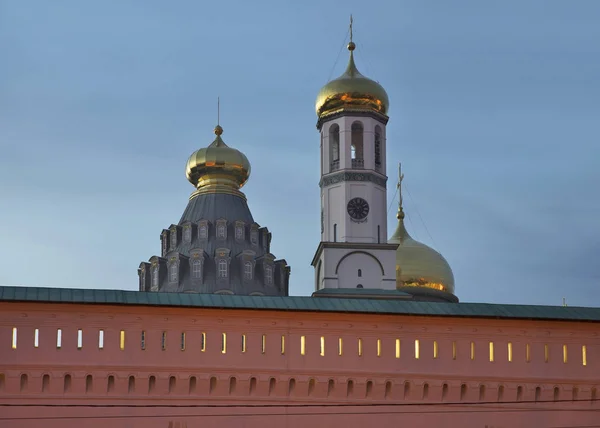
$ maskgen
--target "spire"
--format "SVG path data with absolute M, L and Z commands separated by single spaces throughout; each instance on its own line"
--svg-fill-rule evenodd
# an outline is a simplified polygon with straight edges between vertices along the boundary
M 350 51 L 350 56 L 348 65 L 344 74 L 350 77 L 361 76 L 361 75 L 356 66 L 354 61 L 353 52 L 355 50 L 356 46 L 353 40 L 353 18 L 350 14 L 350 27 L 349 25 L 350 40 L 346 48 Z

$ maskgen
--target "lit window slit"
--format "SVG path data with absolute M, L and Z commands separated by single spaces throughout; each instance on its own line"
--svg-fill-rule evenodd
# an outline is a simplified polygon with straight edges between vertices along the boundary
M 284 355 L 285 353 L 285 336 L 283 335 L 281 335 L 281 355 Z
M 343 340 L 340 336 L 340 338 L 338 338 L 338 355 L 341 356 L 343 355 Z
M 17 336 L 18 332 L 16 327 L 13 327 L 12 330 L 12 349 L 17 349 Z
M 241 336 L 241 352 L 244 353 L 246 352 L 246 336 L 247 335 L 243 334 Z
M 381 355 L 381 340 L 379 339 L 377 339 L 377 357 L 380 357 Z
M 320 356 L 324 356 L 325 354 L 325 339 L 322 335 L 320 338 Z
M 263 334 L 261 340 L 261 353 L 264 354 L 265 354 L 266 350 L 266 335 Z
M 301 355 L 305 355 L 306 347 L 306 341 L 305 336 L 301 336 L 300 339 L 300 351 Z
M 126 331 L 122 330 L 120 332 L 120 350 L 124 350 L 125 348 L 125 332 Z
M 180 347 L 181 351 L 185 351 L 186 345 L 186 334 L 187 333 L 183 332 L 181 334 L 181 340 Z
M 222 333 L 222 346 L 221 353 L 226 354 L 227 350 L 227 335 L 226 333 Z
M 77 336 L 77 349 L 82 349 L 83 345 L 83 333 L 82 329 L 78 329 Z
M 62 331 L 61 329 L 57 329 L 57 338 L 56 345 L 57 349 L 60 349 L 62 345 Z
M 363 355 L 362 340 L 360 337 L 358 340 L 358 356 L 362 356 Z
M 433 358 L 436 359 L 438 358 L 438 345 L 437 341 L 433 341 Z
M 37 348 L 39 347 L 39 329 L 36 328 L 34 331 L 34 347 Z
M 396 339 L 395 344 L 395 358 L 399 359 L 401 354 L 400 353 L 401 349 L 400 346 L 401 344 L 400 339 Z
M 99 330 L 98 339 L 98 347 L 99 349 L 103 349 L 104 347 L 104 330 Z
M 415 344 L 414 354 L 415 352 L 415 359 L 419 359 L 420 357 L 420 343 L 419 339 L 415 339 L 414 346 Z

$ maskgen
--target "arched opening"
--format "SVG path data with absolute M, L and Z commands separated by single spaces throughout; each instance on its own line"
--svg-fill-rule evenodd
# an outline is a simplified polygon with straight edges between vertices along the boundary
M 504 386 L 502 385 L 501 384 L 498 388 L 498 395 L 497 399 L 499 402 L 503 401 L 504 395 Z
M 362 277 L 362 270 L 360 269 L 359 268 L 357 273 L 358 277 Z
M 558 401 L 560 397 L 560 391 L 558 387 L 555 387 L 554 390 L 554 397 L 553 397 L 555 401 Z
M 355 287 L 360 289 L 364 288 L 362 284 L 359 284 Z
M 217 378 L 213 376 L 213 377 L 210 378 L 209 389 L 209 395 L 213 394 L 215 392 L 217 385 Z
M 249 393 L 251 396 L 255 395 L 256 391 L 256 385 L 257 381 L 255 377 L 250 378 Z
M 49 386 L 50 376 L 47 374 L 45 374 L 42 379 L 42 392 L 48 392 L 49 388 Z M 86 392 L 88 392 L 87 388 L 86 387 Z M 90 375 L 87 376 L 90 377 Z
M 374 147 L 375 169 L 376 171 L 380 172 L 382 168 L 382 134 L 380 126 L 376 126 L 374 136 Z
M 479 390 L 479 401 L 484 401 L 485 397 L 485 385 L 480 385 Z
M 66 374 L 64 377 L 64 389 L 63 387 L 64 393 L 67 393 L 71 391 L 71 387 L 72 379 L 70 374 Z
M 113 375 L 110 375 L 108 378 L 107 388 L 107 392 L 110 393 L 114 391 L 114 387 L 115 379 Z
M 308 390 L 308 395 L 311 396 L 313 395 L 315 387 L 315 381 L 312 377 L 309 381 Z
M 541 389 L 538 385 L 535 390 L 535 400 L 536 402 L 540 400 L 541 396 Z
M 334 390 L 334 381 L 333 379 L 329 379 L 328 384 L 327 396 L 329 397 L 333 392 Z
M 392 383 L 389 381 L 387 381 L 385 385 L 385 387 L 384 398 L 387 399 L 391 397 L 392 391 Z
M 5 384 L 5 375 L 2 373 L 0 373 L 0 391 L 4 390 Z
M 189 394 L 195 394 L 197 386 L 197 379 L 195 376 L 191 376 L 189 380 Z
M 25 392 L 27 390 L 28 384 L 28 378 L 27 374 L 22 374 L 20 380 L 20 390 L 21 392 Z
M 597 388 L 593 387 L 591 390 L 591 397 L 590 397 L 592 401 L 595 401 L 597 398 Z
M 460 397 L 460 401 L 464 401 L 466 397 L 467 392 L 467 388 L 466 384 L 461 384 Z
M 369 398 L 372 396 L 373 384 L 373 382 L 369 380 L 366 385 L 366 397 Z
M 292 396 L 294 392 L 296 382 L 294 378 L 292 378 L 289 380 L 288 387 L 288 396 Z
M 422 398 L 423 400 L 427 400 L 428 399 L 429 387 L 428 383 L 424 383 L 423 388 Z
M 94 392 L 93 391 L 93 378 L 91 374 L 87 375 L 86 377 L 85 392 L 88 393 Z
M 351 153 L 352 169 L 362 169 L 364 166 L 363 139 L 364 139 L 364 129 L 362 123 L 357 121 L 351 125 Z
M 330 173 L 339 169 L 340 147 L 340 132 L 338 124 L 333 124 L 329 129 L 330 156 Z
M 275 378 L 270 378 L 269 382 L 269 386 L 268 395 L 270 396 L 275 392 L 276 382 Z
M 446 383 L 444 383 L 442 387 L 442 402 L 446 401 L 448 393 L 448 384 Z
M 235 394 L 237 385 L 237 381 L 236 377 L 232 377 L 230 378 L 229 387 L 229 395 Z
M 353 396 L 354 388 L 354 384 L 353 380 L 348 380 L 347 383 L 347 397 L 351 397 Z
M 148 390 L 149 394 L 150 393 L 154 392 L 156 383 L 156 379 L 153 375 L 149 377 Z
M 523 392 L 523 388 L 522 386 L 518 386 L 517 389 L 517 401 L 521 401 L 522 399 Z
M 129 394 L 133 394 L 135 391 L 135 377 L 133 376 L 129 376 L 128 383 L 128 392 Z
M 578 401 L 578 393 L 579 391 L 577 387 L 573 387 L 572 392 L 572 400 L 576 401 L 577 399 Z
M 407 399 L 410 397 L 410 388 L 411 388 L 409 380 L 404 383 L 404 394 L 403 398 L 406 400 Z

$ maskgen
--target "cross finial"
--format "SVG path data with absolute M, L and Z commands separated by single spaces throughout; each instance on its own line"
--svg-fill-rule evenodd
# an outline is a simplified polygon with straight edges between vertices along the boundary
M 402 172 L 401 167 L 401 163 L 399 163 L 398 172 L 398 184 L 397 184 L 399 196 L 399 209 L 402 210 L 403 201 L 402 192 L 402 182 L 404 178 L 404 174 Z

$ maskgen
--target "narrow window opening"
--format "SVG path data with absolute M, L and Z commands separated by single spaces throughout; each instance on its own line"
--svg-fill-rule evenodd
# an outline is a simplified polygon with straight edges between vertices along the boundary
M 288 389 L 288 396 L 292 396 L 294 392 L 295 388 L 295 386 L 296 382 L 294 378 L 292 378 L 289 380 Z
M 209 395 L 212 395 L 215 391 L 217 387 L 217 378 L 213 376 L 213 377 L 210 378 L 209 389 Z
M 363 354 L 362 339 L 360 338 L 358 338 L 358 356 L 362 356 Z
M 22 374 L 20 380 L 20 391 L 23 392 L 27 391 L 28 385 L 28 378 L 27 374 Z
M 424 383 L 423 386 L 422 399 L 424 400 L 428 399 L 429 390 L 429 386 L 428 383 Z
M 67 393 L 71 391 L 71 380 L 72 382 L 71 376 L 70 374 L 66 374 L 64 378 L 64 383 L 63 387 L 64 393 Z
M 285 353 L 285 337 L 283 334 L 281 337 L 281 355 L 284 355 Z
M 169 381 L 168 393 L 171 394 L 174 392 L 175 392 L 176 384 L 176 380 L 175 376 L 170 376 Z
M 167 332 L 165 331 L 163 331 L 161 337 L 161 348 L 163 351 L 167 349 Z
M 373 384 L 373 382 L 369 380 L 366 385 L 366 397 L 369 398 L 372 396 Z
M 444 383 L 442 387 L 442 402 L 444 402 L 447 400 L 448 390 L 448 384 L 446 383 Z
M 196 393 L 197 385 L 197 379 L 195 376 L 191 376 L 189 380 L 189 389 L 188 393 L 191 395 Z
M 523 390 L 522 386 L 518 386 L 517 389 L 517 401 L 522 401 L 522 398 Z
M 98 341 L 98 347 L 99 349 L 103 349 L 104 347 L 104 332 L 103 330 L 99 330 Z
M 93 392 L 93 378 L 90 374 L 86 376 L 86 382 L 85 391 L 86 393 L 90 393 Z
M 597 388 L 593 387 L 591 390 L 591 399 L 592 401 L 596 401 L 597 399 Z
M 530 344 L 526 344 L 526 362 L 529 363 L 530 361 Z
M 261 338 L 261 353 L 264 354 L 266 353 L 266 336 L 264 333 Z
M 489 342 L 489 360 L 490 362 L 494 362 L 494 344 L 493 342 Z
M 141 349 L 143 350 L 147 349 L 146 348 L 145 331 L 141 331 Z
M 497 399 L 499 402 L 503 401 L 504 395 L 504 386 L 502 385 L 501 384 L 498 388 L 498 395 Z
M 108 378 L 107 388 L 107 392 L 110 393 L 114 391 L 114 387 L 115 379 L 113 375 L 110 375 Z
M 48 374 L 45 374 L 42 379 L 42 392 L 47 392 L 49 391 L 49 387 L 50 377 Z M 89 378 L 92 376 L 88 375 L 88 379 Z M 86 393 L 88 391 L 87 387 L 86 389 Z M 90 383 L 91 385 L 91 380 Z
M 206 350 L 206 334 L 207 333 L 203 332 L 201 334 L 201 352 L 205 352 Z
M 314 391 L 315 387 L 315 381 L 312 377 L 309 381 L 308 390 L 308 394 L 309 396 L 313 396 Z
M 377 242 L 380 243 L 381 243 L 380 234 L 380 225 L 378 225 L 377 228 Z
M 340 338 L 338 338 L 338 355 L 341 356 L 343 355 L 343 340 L 340 336 Z
M 467 389 L 467 388 L 466 384 L 461 384 L 460 397 L 460 401 L 464 401 L 466 397 Z
M 300 339 L 300 351 L 301 355 L 305 355 L 305 336 L 301 336 Z
M 322 335 L 320 338 L 320 356 L 324 356 L 325 354 L 325 339 Z
M 256 394 L 256 386 L 257 382 L 255 377 L 250 378 L 249 393 L 252 397 L 253 396 Z
M 454 340 L 452 343 L 452 359 L 455 360 L 457 359 L 457 348 L 456 343 Z
M 377 344 L 376 352 L 377 350 L 377 357 L 381 357 L 382 349 L 381 343 L 381 339 L 377 339 L 376 346 Z
M 395 358 L 399 359 L 401 354 L 401 344 L 400 339 L 397 338 L 395 341 Z
M 484 401 L 485 399 L 485 392 L 486 388 L 485 385 L 480 385 L 479 390 L 479 401 Z
M 553 395 L 554 401 L 558 401 L 560 397 L 560 391 L 558 387 L 555 387 L 553 393 Z
M 582 365 L 585 366 L 587 365 L 587 349 L 586 345 L 582 345 Z
M 389 381 L 387 381 L 385 385 L 384 399 L 388 399 L 391 397 L 392 391 L 392 383 Z
M 510 342 L 508 342 L 507 350 L 508 356 L 508 361 L 511 362 L 512 362 L 513 357 L 512 356 L 512 343 Z
M 568 361 L 568 351 L 566 343 L 564 346 L 563 344 L 563 363 L 565 363 L 565 365 Z
M 181 334 L 181 340 L 180 347 L 181 351 L 184 351 L 186 347 L 186 334 L 187 333 L 183 332 Z
M 337 224 L 334 224 L 333 227 L 333 242 L 337 242 Z
M 409 398 L 410 396 L 410 390 L 411 386 L 409 381 L 406 381 L 404 384 L 404 393 L 403 397 L 405 400 Z
M 227 337 L 226 333 L 222 333 L 222 346 L 221 353 L 225 354 L 227 351 Z
M 436 359 L 438 358 L 438 345 L 437 341 L 433 341 L 433 358 Z
M 269 386 L 268 395 L 270 396 L 275 392 L 276 382 L 275 378 L 270 378 L 269 382 Z
M 153 375 L 149 377 L 148 390 L 149 393 L 153 393 L 155 389 L 156 383 L 156 379 Z
M 201 271 L 202 263 L 200 259 L 194 259 L 192 263 L 192 277 L 195 279 L 201 278 Z
M 129 376 L 128 383 L 128 392 L 129 394 L 133 394 L 135 391 L 135 377 L 133 376 Z
M 34 331 L 34 347 L 37 348 L 39 347 L 39 329 L 36 328 Z
M 362 270 L 360 269 L 358 269 L 357 275 L 358 273 L 358 277 L 362 277 Z
M 415 342 L 415 350 L 414 348 L 415 359 L 419 359 L 420 357 L 420 343 L 418 339 L 416 339 Z
M 60 349 L 62 345 L 62 331 L 61 329 L 57 329 L 57 340 L 56 345 L 57 349 Z
M 221 259 L 218 263 L 218 276 L 221 278 L 227 278 L 228 274 L 227 269 L 227 262 L 225 259 Z
M 328 397 L 329 397 L 333 394 L 334 390 L 334 385 L 335 387 L 334 381 L 333 379 L 329 379 L 328 383 L 327 396 Z
M 578 400 L 578 393 L 579 391 L 577 387 L 573 387 L 572 392 L 572 400 L 574 401 Z
M 126 331 L 122 330 L 120 332 L 120 349 L 123 350 L 125 349 L 125 332 Z
M 473 360 L 475 359 L 475 344 L 476 343 L 472 342 L 470 344 L 470 359 Z
M 241 336 L 241 349 L 242 353 L 245 353 L 246 351 L 246 336 L 247 335 L 243 334 Z
M 17 329 L 18 328 L 14 327 L 12 329 L 12 349 L 17 349 Z
M 351 397 L 353 396 L 354 388 L 354 384 L 353 380 L 348 380 L 347 383 L 347 397 Z
M 77 349 L 82 349 L 83 345 L 83 333 L 82 329 L 78 329 L 77 336 Z
M 549 361 L 549 347 L 546 343 L 544 346 L 544 357 L 545 363 L 548 363 Z

